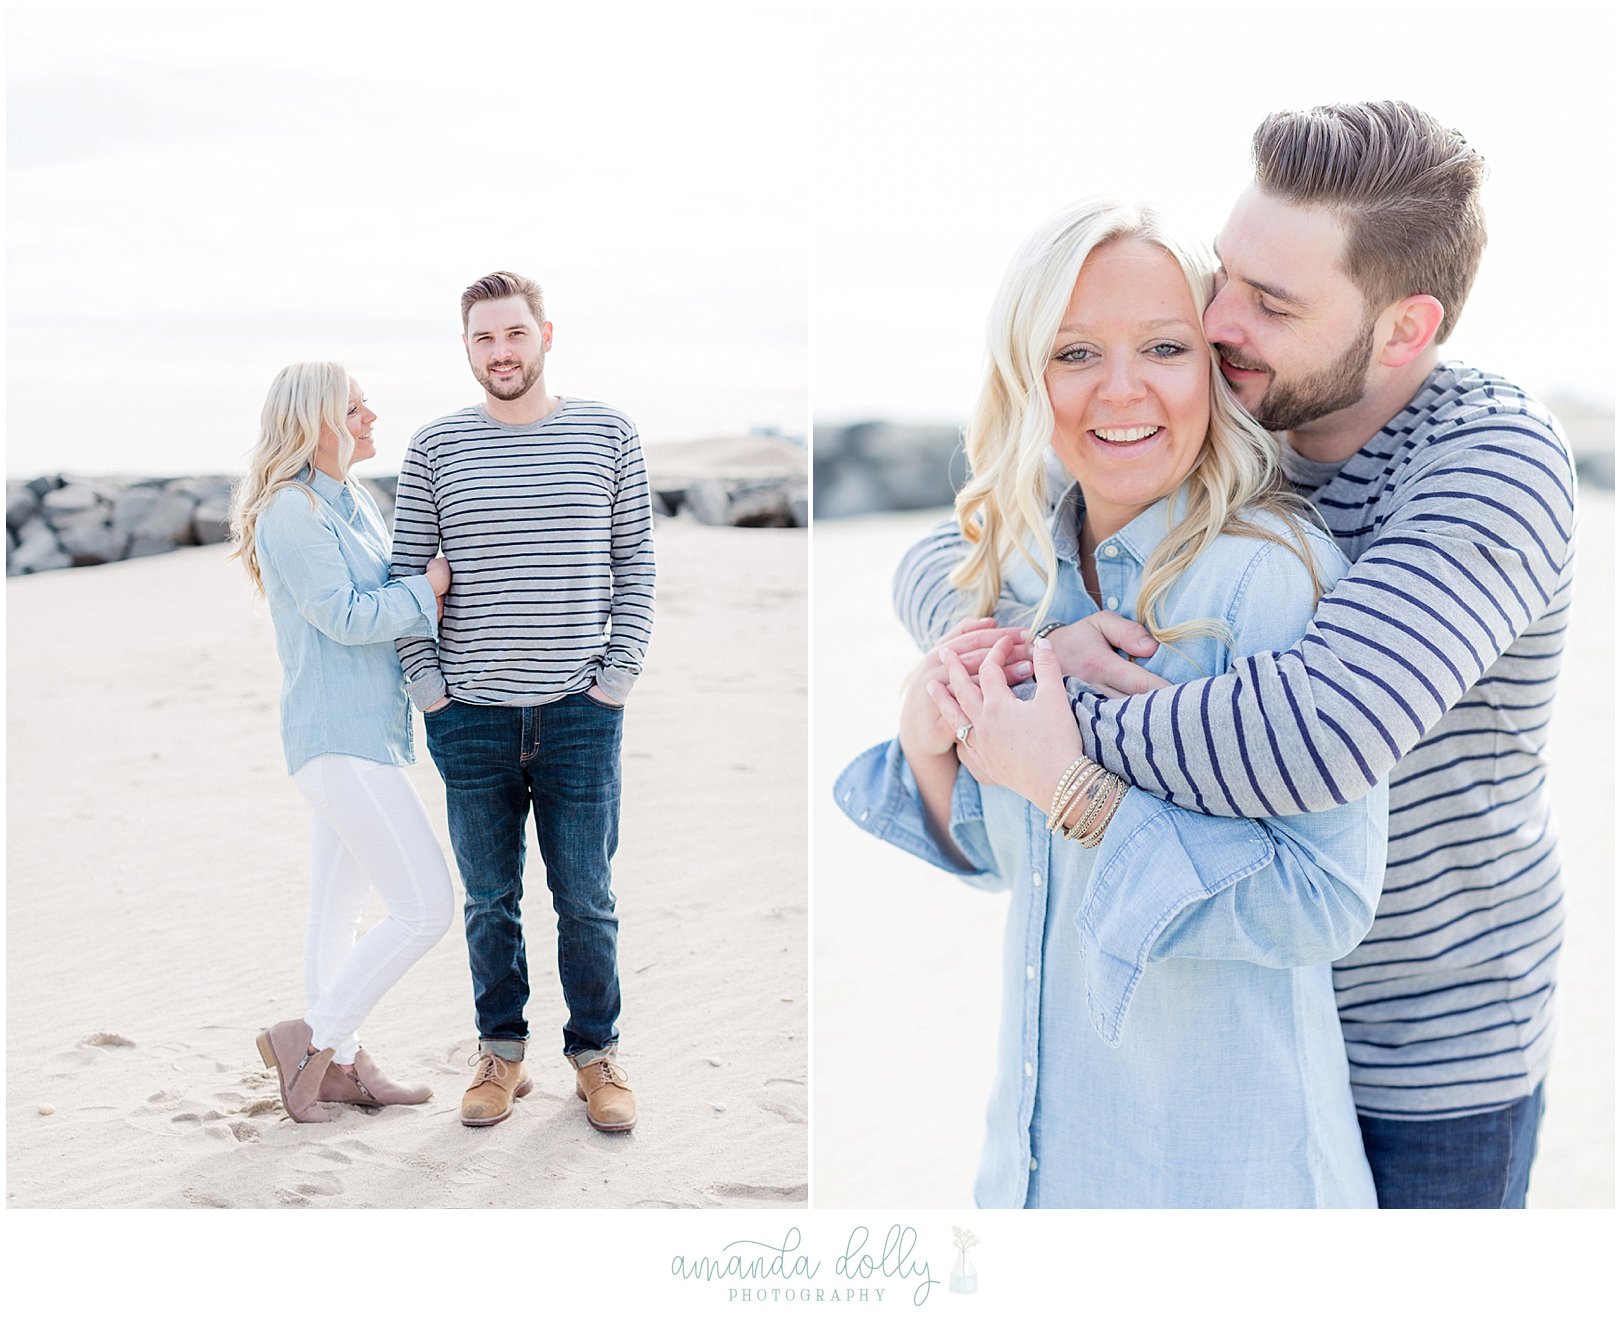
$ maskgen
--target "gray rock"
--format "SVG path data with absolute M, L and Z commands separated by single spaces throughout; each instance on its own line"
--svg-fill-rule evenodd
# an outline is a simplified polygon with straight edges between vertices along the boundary
M 24 525 L 19 534 L 17 547 L 7 557 L 7 576 L 70 567 L 72 562 L 71 557 L 61 549 L 54 532 L 43 519 L 36 518 Z
M 1586 450 L 1575 453 L 1575 467 L 1578 478 L 1584 485 L 1613 490 L 1615 482 L 1614 463 L 1614 451 Z
M 793 525 L 789 499 L 789 483 L 781 479 L 753 480 L 704 479 L 694 482 L 688 492 L 687 506 L 698 520 L 707 525 L 743 527 L 787 527 Z
M 228 498 L 211 497 L 198 502 L 193 516 L 192 531 L 195 543 L 199 545 L 223 544 L 228 540 L 230 534 Z
M 179 543 L 167 536 L 143 534 L 137 531 L 131 539 L 123 557 L 127 559 L 152 556 L 170 552 L 179 547 Z
M 822 428 L 815 434 L 814 457 L 818 517 L 844 516 L 877 511 L 937 507 L 951 504 L 966 470 L 959 433 L 952 427 L 896 425 L 882 422 L 867 422 L 841 428 Z
M 62 484 L 61 476 L 42 476 L 27 483 L 28 489 L 41 498 L 50 491 L 59 488 Z
M 381 478 L 360 477 L 360 483 L 366 487 L 376 500 L 385 525 L 392 528 L 395 514 L 395 490 L 397 486 L 397 477 Z
M 55 528 L 61 549 L 71 557 L 72 566 L 87 566 L 116 561 L 123 558 L 130 540 L 129 532 L 112 526 L 105 507 L 98 507 L 64 515 L 56 521 Z
M 166 541 L 172 546 L 196 544 L 193 526 L 196 500 L 185 494 L 171 492 L 160 486 L 130 489 L 115 503 L 112 521 L 113 527 L 130 534 L 133 539 Z
M 678 514 L 686 503 L 688 495 L 688 485 L 683 483 L 679 485 L 656 484 L 651 487 L 651 493 L 654 499 L 656 510 L 658 502 L 662 502 L 671 517 Z
M 228 500 L 234 485 L 234 479 L 227 476 L 212 475 L 171 479 L 163 484 L 168 493 L 187 496 L 196 501 L 215 498 L 223 498 Z
M 650 494 L 650 503 L 652 511 L 656 516 L 665 517 L 674 516 L 675 511 L 663 495 L 653 490 Z
M 793 526 L 802 528 L 809 527 L 809 510 L 808 487 L 789 495 L 789 508 Z
M 48 492 L 41 499 L 42 508 L 47 521 L 59 532 L 65 523 L 88 511 L 97 509 L 104 503 L 97 487 L 87 482 L 73 481 Z
M 7 506 L 6 523 L 9 532 L 14 532 L 38 510 L 40 497 L 31 487 L 31 483 L 15 480 L 7 480 Z

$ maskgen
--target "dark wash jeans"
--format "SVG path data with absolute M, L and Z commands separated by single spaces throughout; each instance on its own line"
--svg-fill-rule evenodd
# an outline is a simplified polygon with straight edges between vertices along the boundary
M 579 693 L 534 708 L 456 703 L 424 717 L 430 753 L 445 784 L 451 841 L 466 894 L 464 918 L 480 1040 L 511 1042 L 513 1055 L 522 1057 L 529 983 L 521 916 L 527 815 L 531 808 L 557 920 L 557 965 L 569 1016 L 563 1034 L 565 1055 L 604 1049 L 616 1042 L 621 999 L 617 967 L 617 922 L 610 863 L 617 846 L 621 780 L 620 751 L 623 712 Z
M 1540 1083 L 1531 1095 L 1505 1108 L 1456 1119 L 1403 1121 L 1359 1116 L 1365 1149 L 1374 1179 L 1380 1208 L 1524 1208 L 1543 1107 L 1543 1087 Z

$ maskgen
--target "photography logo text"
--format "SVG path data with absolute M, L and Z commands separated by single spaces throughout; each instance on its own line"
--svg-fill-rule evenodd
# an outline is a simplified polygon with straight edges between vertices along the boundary
M 720 1293 L 725 1301 L 746 1304 L 873 1304 L 908 1294 L 914 1307 L 924 1305 L 940 1282 L 933 1275 L 927 1260 L 918 1257 L 916 1229 L 896 1224 L 888 1228 L 879 1245 L 876 1235 L 863 1225 L 855 1226 L 843 1240 L 841 1251 L 830 1260 L 809 1250 L 797 1225 L 789 1227 L 779 1243 L 741 1239 L 725 1243 L 713 1254 L 674 1255 L 669 1269 L 674 1277 Z

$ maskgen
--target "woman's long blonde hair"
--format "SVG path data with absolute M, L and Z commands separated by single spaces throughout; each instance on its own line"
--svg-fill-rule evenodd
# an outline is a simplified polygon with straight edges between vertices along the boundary
M 1000 595 L 1006 566 L 1019 554 L 1040 573 L 1047 586 L 1029 625 L 1040 626 L 1053 600 L 1057 571 L 1056 552 L 1048 525 L 1052 506 L 1046 472 L 1056 422 L 1045 383 L 1046 369 L 1084 261 L 1090 253 L 1112 240 L 1135 237 L 1166 249 L 1181 267 L 1200 313 L 1213 297 L 1214 257 L 1208 250 L 1168 231 L 1155 210 L 1109 198 L 1088 198 L 1050 217 L 1026 239 L 1006 272 L 987 319 L 987 370 L 964 440 L 970 475 L 956 499 L 956 515 L 970 553 L 950 576 L 978 616 L 991 613 Z M 1286 546 L 1304 561 L 1319 594 L 1322 584 L 1306 540 L 1305 523 L 1317 521 L 1309 505 L 1290 489 L 1282 471 L 1277 442 L 1242 410 L 1220 374 L 1214 350 L 1210 350 L 1211 409 L 1207 441 L 1184 483 L 1188 494 L 1185 510 L 1146 564 L 1137 609 L 1138 621 L 1163 643 L 1225 630 L 1204 620 L 1168 626 L 1159 619 L 1159 606 L 1179 575 L 1224 532 L 1262 538 Z M 1243 519 L 1244 511 L 1266 511 L 1284 520 L 1291 539 Z
M 313 468 L 323 427 L 337 436 L 338 467 L 346 476 L 353 458 L 354 440 L 346 425 L 351 381 L 344 365 L 336 362 L 300 362 L 282 368 L 273 381 L 262 410 L 258 441 L 249 456 L 247 475 L 234 486 L 230 515 L 232 558 L 240 558 L 257 591 L 264 592 L 254 533 L 256 522 L 271 501 L 282 489 L 299 488 L 310 498 L 312 508 L 316 507 L 314 491 L 301 477 L 306 468 Z

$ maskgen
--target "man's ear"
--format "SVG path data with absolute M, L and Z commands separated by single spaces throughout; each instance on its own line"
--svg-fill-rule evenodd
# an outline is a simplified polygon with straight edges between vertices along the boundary
M 1421 294 L 1404 298 L 1395 303 L 1386 313 L 1389 329 L 1377 359 L 1383 365 L 1395 368 L 1406 366 L 1430 346 L 1445 316 L 1443 305 L 1434 296 Z
M 553 322 L 547 321 L 541 325 L 542 348 L 544 352 L 551 352 L 553 333 Z

